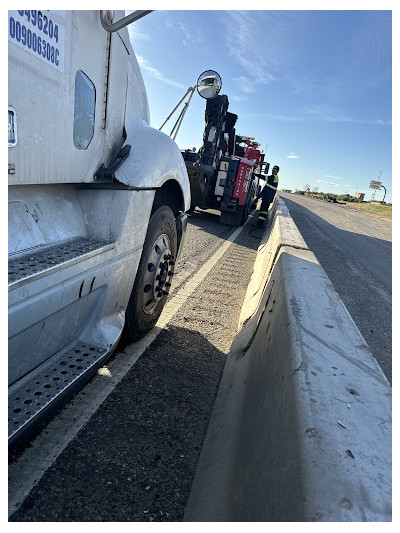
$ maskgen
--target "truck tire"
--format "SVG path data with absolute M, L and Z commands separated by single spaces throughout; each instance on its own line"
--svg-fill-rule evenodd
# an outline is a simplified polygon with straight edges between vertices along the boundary
M 126 311 L 125 327 L 124 334 L 132 340 L 138 340 L 154 327 L 161 313 L 167 299 L 173 274 L 177 248 L 177 234 L 175 217 L 171 209 L 167 206 L 156 206 L 150 219 L 139 265 L 135 281 Z
M 249 209 L 249 203 L 247 203 L 247 204 L 243 206 L 242 211 L 241 219 L 240 220 L 240 225 L 244 225 L 248 217 Z

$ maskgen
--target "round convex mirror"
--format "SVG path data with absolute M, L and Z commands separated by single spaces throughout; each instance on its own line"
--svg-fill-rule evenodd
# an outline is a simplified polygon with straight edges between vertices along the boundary
M 217 72 L 211 70 L 207 70 L 200 75 L 197 82 L 197 90 L 200 96 L 206 99 L 211 99 L 218 95 L 220 91 L 222 86 L 222 82 L 221 78 Z

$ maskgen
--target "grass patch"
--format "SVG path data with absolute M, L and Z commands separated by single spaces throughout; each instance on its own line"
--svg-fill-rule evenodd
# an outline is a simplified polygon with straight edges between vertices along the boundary
M 378 204 L 360 203 L 356 203 L 347 203 L 347 206 L 361 210 L 367 212 L 381 216 L 388 219 L 392 219 L 392 206 L 382 205 Z

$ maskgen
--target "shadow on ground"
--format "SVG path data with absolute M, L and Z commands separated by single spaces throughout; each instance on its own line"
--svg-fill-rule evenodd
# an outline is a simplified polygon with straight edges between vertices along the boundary
M 188 215 L 188 221 L 190 224 L 199 228 L 203 231 L 214 235 L 220 238 L 228 238 L 238 227 L 224 224 L 219 221 L 221 212 L 213 210 L 202 210 L 199 208 L 195 208 L 197 209 Z M 252 210 L 249 215 L 249 220 L 242 232 L 245 235 L 251 236 L 260 241 L 266 228 L 266 227 L 258 228 L 255 224 L 258 215 L 258 211 Z M 249 247 L 253 249 L 255 244 L 249 242 Z M 246 246 L 245 241 L 242 245 Z
M 11 516 L 10 521 L 178 521 L 182 520 L 197 463 L 226 359 L 226 355 L 218 350 L 199 333 L 183 328 L 170 326 L 161 332 L 155 345 L 146 351 L 62 454 L 62 461 L 58 460 L 52 465 L 18 510 Z

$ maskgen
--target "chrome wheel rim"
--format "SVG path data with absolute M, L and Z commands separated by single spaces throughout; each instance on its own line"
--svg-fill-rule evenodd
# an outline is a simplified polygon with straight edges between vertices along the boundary
M 170 249 L 171 246 L 169 237 L 165 234 L 161 234 L 153 244 L 149 255 L 143 280 L 142 293 L 142 305 L 143 311 L 147 314 L 153 314 L 159 302 L 163 297 L 168 295 L 171 284 L 171 279 L 173 275 L 175 262 Z

